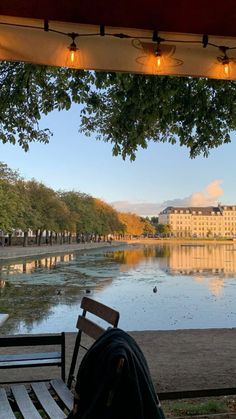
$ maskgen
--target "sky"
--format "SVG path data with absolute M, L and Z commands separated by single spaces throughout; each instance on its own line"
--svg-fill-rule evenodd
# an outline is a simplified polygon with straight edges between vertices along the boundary
M 178 145 L 163 144 L 150 142 L 146 150 L 139 149 L 135 161 L 131 162 L 127 158 L 124 162 L 121 157 L 112 157 L 112 145 L 95 139 L 95 134 L 91 137 L 86 137 L 79 132 L 80 118 L 80 109 L 74 105 L 70 111 L 55 111 L 47 116 L 42 118 L 40 128 L 49 128 L 54 133 L 49 144 L 31 143 L 29 152 L 25 153 L 19 146 L 0 143 L 0 161 L 4 162 L 12 169 L 18 169 L 21 176 L 27 180 L 33 178 L 56 190 L 73 190 L 83 192 L 105 201 L 121 211 L 133 212 L 143 216 L 157 216 L 160 211 L 167 206 L 200 206 L 215 205 L 219 202 L 226 204 L 236 204 L 236 169 L 235 164 L 236 148 L 235 133 L 232 134 L 232 143 L 224 145 L 216 149 L 212 150 L 208 158 L 198 157 L 190 160 L 188 150 Z

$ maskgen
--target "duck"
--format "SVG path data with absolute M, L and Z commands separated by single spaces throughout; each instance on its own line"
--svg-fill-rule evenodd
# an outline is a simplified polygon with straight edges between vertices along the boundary
M 157 288 L 156 285 L 153 289 L 153 292 L 156 293 L 157 292 Z

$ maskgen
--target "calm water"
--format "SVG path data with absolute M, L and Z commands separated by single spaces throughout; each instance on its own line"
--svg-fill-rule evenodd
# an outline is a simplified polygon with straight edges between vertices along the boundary
M 96 250 L 38 259 L 21 260 L 16 264 L 0 265 L 0 312 L 9 312 L 10 317 L 1 329 L 1 333 L 34 333 L 63 331 L 74 331 L 81 299 L 85 294 L 119 310 L 121 314 L 119 326 L 126 330 L 166 330 L 186 328 L 236 327 L 236 245 L 158 245 L 154 246 L 138 245 L 125 246 L 109 251 Z M 158 292 L 152 292 L 155 286 Z

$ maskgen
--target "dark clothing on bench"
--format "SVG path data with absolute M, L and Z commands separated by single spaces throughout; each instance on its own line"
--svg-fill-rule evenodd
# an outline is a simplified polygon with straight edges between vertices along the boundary
M 154 388 L 146 360 L 141 350 L 135 340 L 128 334 L 122 330 L 117 328 L 112 328 L 104 333 L 91 347 L 84 357 L 79 368 L 75 390 L 79 397 L 78 404 L 78 413 L 70 414 L 68 418 L 79 419 L 164 419 L 164 414 Z M 124 358 L 124 362 L 121 372 L 117 371 L 117 367 L 120 359 Z

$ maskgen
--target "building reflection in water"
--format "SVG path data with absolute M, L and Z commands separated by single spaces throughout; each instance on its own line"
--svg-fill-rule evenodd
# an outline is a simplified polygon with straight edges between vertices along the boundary
M 234 277 L 236 274 L 236 249 L 234 245 L 177 245 L 179 246 L 174 246 L 171 252 L 169 260 L 169 270 L 171 274 L 178 275 L 180 274 L 185 275 L 191 275 L 197 282 L 204 282 L 207 280 L 206 284 L 213 295 L 218 296 L 222 294 L 225 282 L 223 278 L 230 277 Z
M 162 259 L 161 265 L 165 268 L 169 269 L 170 273 L 175 274 L 184 274 L 188 275 L 208 273 L 216 274 L 231 275 L 229 276 L 236 274 L 236 248 L 232 245 L 165 245 L 161 246 L 146 247 L 142 249 L 121 251 L 117 251 L 113 252 L 113 259 L 120 263 L 122 265 L 121 270 L 127 270 L 140 264 L 145 260 L 156 258 Z M 163 258 L 166 263 L 163 264 Z
M 147 246 L 142 249 L 113 252 L 113 258 L 120 263 L 120 269 L 122 272 L 127 271 L 149 261 L 157 260 L 159 268 L 171 275 L 191 276 L 196 282 L 205 283 L 213 295 L 218 296 L 222 293 L 224 286 L 224 278 L 229 277 L 236 277 L 236 248 L 233 244 L 229 245 L 222 244 L 222 245 L 175 244 L 173 245 L 161 245 L 150 247 Z
M 180 273 L 192 274 L 205 272 L 209 272 L 215 274 L 231 275 L 236 273 L 236 248 L 232 245 L 179 245 L 172 248 L 169 263 L 170 270 L 174 273 Z
M 25 261 L 21 263 L 18 263 L 6 265 L 0 267 L 0 273 L 2 272 L 1 271 L 8 274 L 9 275 L 14 275 L 17 273 L 32 273 L 36 270 L 42 268 L 54 269 L 57 265 L 58 263 L 65 262 L 69 262 L 73 260 L 74 256 L 73 254 L 67 254 L 65 255 L 46 257 L 40 259 L 36 259 L 29 261 Z

